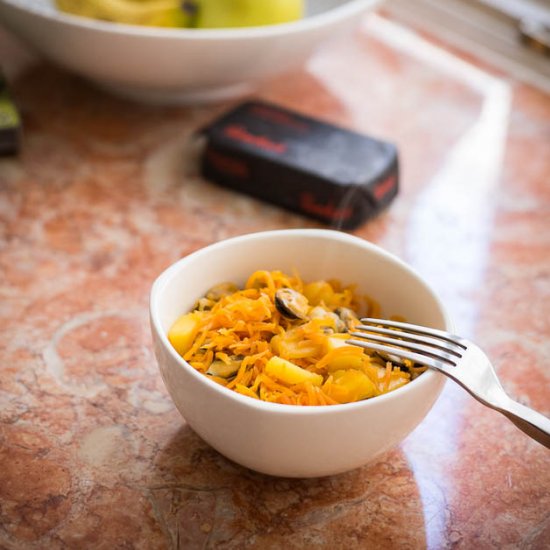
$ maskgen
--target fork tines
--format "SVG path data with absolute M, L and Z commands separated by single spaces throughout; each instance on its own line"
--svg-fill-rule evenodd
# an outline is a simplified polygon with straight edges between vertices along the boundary
M 349 344 L 357 345 L 364 348 L 407 359 L 420 364 L 441 368 L 445 366 L 456 366 L 466 349 L 466 346 L 463 339 L 440 330 L 394 321 L 370 318 L 361 319 L 362 324 L 354 327 L 358 330 L 349 334 L 359 340 L 348 340 Z
M 550 420 L 541 414 L 511 399 L 505 392 L 501 385 L 489 359 L 483 351 L 472 342 L 443 331 L 400 322 L 369 318 L 364 318 L 361 325 L 356 326 L 357 331 L 350 334 L 357 339 L 346 340 L 347 343 L 378 352 L 390 361 L 399 363 L 402 358 L 433 369 L 447 376 L 459 384 L 481 403 L 505 415 L 518 427 L 528 435 L 550 449 Z

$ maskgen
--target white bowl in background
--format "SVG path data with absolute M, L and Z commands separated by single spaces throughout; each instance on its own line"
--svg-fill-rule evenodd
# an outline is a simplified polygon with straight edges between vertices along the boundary
M 196 433 L 226 457 L 248 468 L 271 475 L 291 477 L 315 477 L 340 473 L 363 465 L 399 443 L 420 423 L 435 402 L 445 382 L 444 376 L 429 370 L 412 382 L 392 392 L 361 402 L 330 406 L 291 406 L 263 402 L 239 394 L 217 384 L 198 372 L 181 358 L 169 343 L 167 332 L 178 316 L 192 309 L 196 300 L 215 284 L 227 281 L 243 284 L 251 273 L 258 269 L 291 271 L 295 268 L 305 281 L 336 278 L 347 284 L 356 284 L 359 292 L 368 294 L 379 301 L 385 314 L 402 314 L 411 322 L 449 330 L 450 322 L 441 303 L 426 283 L 400 260 L 367 241 L 334 230 L 299 229 L 261 232 L 228 239 L 194 252 L 166 269 L 153 284 L 150 301 L 150 317 L 155 352 L 163 380 L 178 410 Z
M 60 12 L 54 6 L 53 0 L 0 0 L 0 21 L 10 30 L 46 58 L 110 90 L 131 98 L 158 103 L 195 102 L 212 101 L 241 94 L 249 90 L 260 81 L 302 64 L 320 44 L 349 31 L 358 25 L 361 15 L 374 8 L 382 0 L 307 0 L 307 17 L 297 22 L 259 27 L 219 29 L 173 29 L 117 24 L 80 17 Z

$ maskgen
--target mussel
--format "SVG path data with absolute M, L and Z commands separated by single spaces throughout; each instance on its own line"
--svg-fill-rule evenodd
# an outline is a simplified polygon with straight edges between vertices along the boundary
M 233 294 L 239 290 L 235 284 L 228 282 L 224 282 L 211 287 L 202 298 L 198 299 L 193 308 L 193 310 L 202 311 L 208 311 L 222 298 L 227 295 Z
M 359 323 L 358 317 L 354 311 L 349 308 L 343 307 L 338 307 L 335 311 L 339 318 L 344 324 L 347 331 L 354 330 L 355 325 Z M 345 330 L 340 331 L 344 332 Z
M 310 310 L 309 315 L 309 319 L 321 319 L 326 320 L 327 324 L 323 331 L 327 333 L 342 332 L 345 330 L 345 325 L 337 314 L 326 309 L 320 306 L 316 306 Z
M 206 374 L 226 379 L 230 379 L 236 375 L 240 367 L 241 363 L 241 357 L 233 357 L 229 363 L 219 360 L 214 360 L 210 365 L 206 372 Z
M 238 291 L 238 287 L 234 284 L 230 282 L 225 282 L 216 285 L 208 290 L 205 296 L 208 300 L 216 301 L 220 300 L 224 296 L 232 294 Z
M 286 318 L 295 320 L 300 319 L 304 320 L 308 318 L 309 303 L 306 297 L 299 292 L 289 288 L 283 288 L 276 291 L 275 298 L 275 305 L 278 311 Z

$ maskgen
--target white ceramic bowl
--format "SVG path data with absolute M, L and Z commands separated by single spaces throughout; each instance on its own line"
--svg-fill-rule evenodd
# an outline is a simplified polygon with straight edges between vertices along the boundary
M 410 321 L 433 327 L 450 329 L 450 323 L 441 303 L 424 281 L 400 260 L 367 241 L 333 230 L 300 229 L 262 232 L 229 239 L 202 249 L 178 261 L 161 274 L 153 285 L 150 303 L 150 315 L 155 352 L 166 387 L 180 412 L 197 434 L 226 457 L 251 469 L 272 475 L 294 477 L 315 477 L 339 473 L 361 466 L 399 443 L 418 425 L 433 405 L 444 384 L 444 376 L 429 370 L 409 384 L 390 393 L 361 402 L 331 406 L 300 407 L 267 403 L 243 396 L 208 379 L 185 362 L 174 350 L 167 339 L 167 331 L 178 316 L 192 308 L 196 300 L 215 284 L 226 281 L 243 284 L 251 273 L 258 269 L 291 271 L 295 267 L 305 281 L 336 278 L 347 284 L 357 283 L 359 292 L 366 293 L 378 300 L 387 314 L 402 314 Z
M 251 28 L 211 29 L 171 29 L 115 24 L 61 13 L 54 7 L 53 0 L 0 0 L 0 21 L 39 52 L 56 63 L 116 92 L 136 99 L 163 103 L 211 101 L 244 93 L 261 80 L 278 74 L 304 62 L 321 43 L 347 32 L 359 23 L 361 15 L 376 6 L 381 0 L 307 0 L 307 17 L 299 21 L 285 24 Z

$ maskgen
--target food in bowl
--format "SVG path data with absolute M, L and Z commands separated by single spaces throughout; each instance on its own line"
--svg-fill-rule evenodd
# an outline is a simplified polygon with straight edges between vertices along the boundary
M 259 26 L 283 23 L 301 19 L 304 11 L 303 0 L 210 0 L 56 0 L 56 6 L 62 11 L 75 15 L 119 23 L 159 27 L 194 28 L 221 28 Z
M 191 366 L 212 380 L 243 395 L 264 401 L 288 405 L 335 405 L 359 401 L 387 393 L 407 384 L 426 369 L 409 361 L 397 365 L 380 355 L 346 343 L 350 331 L 357 327 L 361 315 L 376 316 L 379 312 L 379 305 L 367 296 L 361 296 L 352 285 L 344 286 L 338 279 L 320 280 L 305 283 L 297 273 L 290 275 L 277 270 L 272 271 L 260 270 L 251 274 L 242 289 L 231 283 L 219 283 L 196 302 L 193 310 L 180 316 L 169 329 L 168 338 L 175 349 Z
M 436 401 L 446 381 L 445 376 L 429 369 L 412 382 L 375 398 L 330 406 L 287 406 L 251 398 L 213 382 L 182 358 L 167 338 L 171 327 L 182 314 L 193 310 L 198 298 L 222 281 L 233 281 L 242 288 L 252 273 L 259 268 L 292 273 L 295 268 L 305 282 L 338 279 L 353 283 L 356 294 L 373 296 L 380 305 L 382 317 L 397 312 L 410 322 L 434 328 L 453 329 L 441 302 L 423 279 L 399 259 L 365 240 L 341 231 L 315 229 L 288 229 L 240 235 L 200 248 L 169 266 L 155 281 L 151 289 L 150 311 L 151 327 L 155 353 L 162 378 L 173 401 L 188 425 L 205 441 L 229 459 L 248 468 L 271 475 L 291 477 L 315 477 L 341 473 L 368 463 L 403 440 L 423 419 Z

